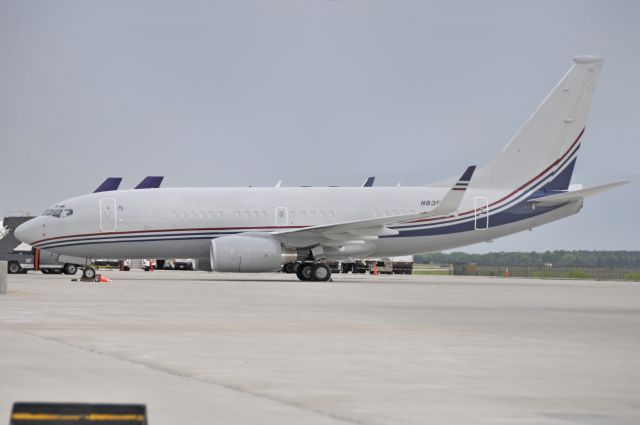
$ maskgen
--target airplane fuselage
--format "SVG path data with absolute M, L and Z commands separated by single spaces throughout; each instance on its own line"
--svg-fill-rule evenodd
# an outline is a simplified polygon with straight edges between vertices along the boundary
M 434 209 L 448 190 L 443 187 L 390 187 L 368 188 L 328 187 L 295 187 L 291 188 L 177 188 L 117 191 L 85 195 L 59 203 L 61 209 L 72 210 L 72 214 L 63 217 L 45 216 L 37 217 L 31 226 L 39 231 L 33 246 L 66 255 L 96 258 L 208 258 L 211 239 L 234 234 L 259 232 L 263 233 L 379 217 L 401 215 Z M 446 249 L 489 240 L 536 226 L 573 214 L 579 210 L 579 205 L 534 210 L 524 199 L 537 188 L 535 184 L 525 190 L 510 194 L 506 190 L 490 189 L 469 189 L 460 207 L 458 215 L 434 220 L 416 221 L 392 227 L 400 232 L 397 236 L 382 237 L 348 248 L 327 249 L 327 258 L 402 255 Z

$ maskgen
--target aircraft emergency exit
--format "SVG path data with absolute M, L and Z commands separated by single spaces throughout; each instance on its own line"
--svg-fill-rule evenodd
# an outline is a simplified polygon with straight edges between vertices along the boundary
M 62 201 L 14 231 L 17 238 L 34 246 L 64 255 L 97 258 L 206 258 L 214 271 L 239 272 L 263 272 L 275 270 L 285 264 L 296 263 L 298 279 L 323 281 L 330 279 L 330 270 L 324 261 L 331 259 L 349 259 L 373 256 L 395 256 L 443 250 L 494 239 L 555 221 L 579 212 L 586 197 L 625 183 L 617 182 L 589 189 L 571 190 L 570 182 L 583 136 L 593 93 L 602 67 L 602 60 L 592 55 L 574 58 L 575 63 L 495 159 L 483 167 L 468 167 L 461 176 L 423 187 L 300 187 L 198 188 L 158 188 L 159 183 L 130 190 L 101 191 Z

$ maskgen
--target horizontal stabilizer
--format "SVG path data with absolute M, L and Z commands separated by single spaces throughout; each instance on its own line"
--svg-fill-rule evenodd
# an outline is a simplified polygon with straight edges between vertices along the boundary
M 159 188 L 162 182 L 164 177 L 162 176 L 147 176 L 134 188 L 137 189 L 146 189 Z
M 565 204 L 574 201 L 583 199 L 587 197 L 595 195 L 619 186 L 629 183 L 629 181 L 621 181 L 607 184 L 590 188 L 564 192 L 562 193 L 546 196 L 529 200 L 529 202 L 542 206 L 549 206 Z
M 368 177 L 364 183 L 363 182 L 362 187 L 372 187 L 374 183 L 375 179 L 375 178 L 373 175 L 372 177 Z
M 122 180 L 122 177 L 109 177 L 101 184 L 98 187 L 94 192 L 94 193 L 110 191 L 117 190 Z

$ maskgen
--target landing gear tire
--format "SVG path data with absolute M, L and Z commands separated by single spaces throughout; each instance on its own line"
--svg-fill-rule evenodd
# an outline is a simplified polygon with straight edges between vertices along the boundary
M 311 263 L 302 263 L 297 269 L 296 274 L 299 280 L 304 281 L 309 281 L 313 280 L 312 273 L 314 265 Z
M 94 279 L 96 275 L 96 271 L 94 268 L 90 267 L 86 268 L 85 268 L 82 273 L 82 277 L 85 279 Z
M 65 264 L 64 269 L 64 273 L 68 275 L 73 275 L 77 273 L 77 266 L 73 264 Z
M 9 262 L 8 267 L 8 273 L 15 274 L 20 272 L 21 271 L 21 267 L 19 263 L 15 262 Z
M 48 269 L 40 269 L 41 273 L 46 274 L 47 274 L 51 271 Z
M 322 263 L 318 263 L 313 266 L 311 274 L 314 281 L 328 281 L 331 277 L 331 268 L 327 265 Z

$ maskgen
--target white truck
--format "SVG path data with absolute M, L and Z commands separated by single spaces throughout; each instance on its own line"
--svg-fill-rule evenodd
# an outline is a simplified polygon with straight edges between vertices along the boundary
M 13 230 L 19 225 L 29 220 L 34 217 L 28 215 L 12 215 L 4 218 L 0 226 L 0 260 L 8 262 L 8 273 L 25 273 L 30 270 L 39 269 L 43 274 L 52 273 L 76 274 L 79 266 L 82 263 L 81 258 L 74 262 L 72 257 L 67 259 L 71 261 L 60 262 L 57 254 L 44 250 L 35 250 L 29 245 L 22 243 L 14 237 Z

